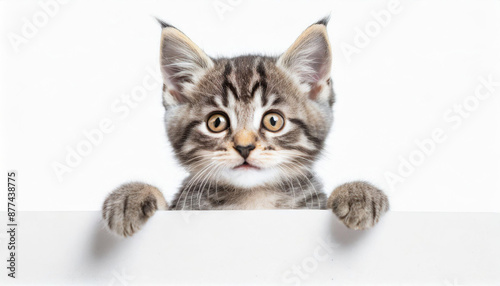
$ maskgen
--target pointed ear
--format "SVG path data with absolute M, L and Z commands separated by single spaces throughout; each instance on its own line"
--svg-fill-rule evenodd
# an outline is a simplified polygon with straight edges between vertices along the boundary
M 311 98 L 315 98 L 315 91 L 320 92 L 322 84 L 330 78 L 330 72 L 332 60 L 330 44 L 328 38 L 326 27 L 327 19 L 323 19 L 317 23 L 310 26 L 301 34 L 287 51 L 278 59 L 277 64 L 287 70 L 298 79 L 300 83 L 309 85 L 311 94 Z
M 187 92 L 207 70 L 213 67 L 214 63 L 201 49 L 184 34 L 174 27 L 163 22 L 159 22 L 162 26 L 160 57 L 161 69 L 164 81 L 164 104 L 168 105 L 187 102 L 191 99 L 187 96 Z

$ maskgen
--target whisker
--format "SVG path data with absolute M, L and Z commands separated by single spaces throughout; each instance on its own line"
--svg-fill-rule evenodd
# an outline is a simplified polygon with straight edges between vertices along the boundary
M 309 208 L 307 202 L 307 198 L 305 194 L 304 190 L 301 183 L 300 185 L 299 183 L 299 186 L 304 197 L 304 200 L 306 204 L 306 208 Z M 294 170 L 294 169 L 285 165 L 281 166 L 288 169 L 288 170 L 293 172 Z M 312 197 L 312 192 L 311 195 Z
M 293 199 L 294 207 L 296 202 L 296 197 L 294 185 L 293 181 L 292 181 L 287 173 L 282 167 L 278 166 L 277 166 L 285 175 L 285 179 L 286 179 L 288 184 L 292 190 L 294 201 Z
M 318 193 L 315 187 L 310 180 L 307 175 L 307 173 L 305 176 L 299 168 L 296 170 L 299 171 L 305 178 L 313 188 L 316 198 L 316 200 L 318 208 L 320 208 L 320 205 Z M 295 162 L 297 163 L 303 167 L 306 168 L 308 168 L 300 163 L 297 162 Z M 311 193 L 311 198 L 312 196 L 312 191 Z
M 218 163 L 209 173 L 207 177 L 207 181 L 209 184 L 207 190 L 207 198 L 208 196 L 209 198 L 211 185 L 213 180 L 212 180 L 214 176 L 213 175 L 217 173 L 217 171 L 223 167 L 224 166 L 220 163 Z M 202 186 L 202 190 L 198 198 L 199 205 L 199 209 L 201 209 L 201 198 L 203 194 L 205 184 Z M 217 181 L 216 179 L 215 181 Z
M 182 197 L 182 193 L 186 192 L 186 196 L 184 198 L 182 210 L 184 210 L 187 199 L 187 195 L 188 196 L 192 186 L 193 186 L 194 182 L 196 182 L 198 179 L 200 175 L 200 173 L 198 173 L 192 177 L 188 183 L 187 183 L 178 199 L 177 204 L 178 205 L 180 200 Z M 202 171 L 210 167 L 210 164 L 201 169 L 203 170 Z
M 196 182 L 197 184 L 204 176 L 205 172 L 209 171 L 210 169 L 216 162 L 211 162 L 203 169 L 204 170 L 198 173 L 198 178 Z M 193 205 L 193 198 L 194 196 L 192 194 L 191 199 L 190 206 L 192 211 Z M 193 185 L 194 187 L 194 183 L 190 188 L 190 190 Z M 184 202 L 185 204 L 185 201 Z
M 200 210 L 201 208 L 201 197 L 203 193 L 204 189 L 205 186 L 208 181 L 210 181 L 210 177 L 213 172 L 214 172 L 214 168 L 210 168 L 212 169 L 209 169 L 208 173 L 206 173 L 200 184 L 200 186 L 198 189 L 198 204 Z M 217 164 L 214 164 L 216 168 L 219 165 L 215 162 Z

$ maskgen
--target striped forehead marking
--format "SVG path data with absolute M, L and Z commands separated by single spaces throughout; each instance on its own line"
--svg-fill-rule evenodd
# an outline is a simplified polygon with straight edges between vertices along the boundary
M 231 95 L 237 100 L 247 103 L 251 102 L 258 88 L 262 88 L 262 94 L 261 92 L 262 101 L 265 105 L 267 102 L 267 78 L 264 60 L 260 58 L 246 57 L 242 57 L 225 61 L 222 76 L 222 83 L 221 90 L 222 102 L 225 107 L 228 107 L 229 102 L 229 98 Z

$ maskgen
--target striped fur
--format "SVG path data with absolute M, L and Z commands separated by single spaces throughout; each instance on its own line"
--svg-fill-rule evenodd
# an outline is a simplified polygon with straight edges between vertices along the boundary
M 326 18 L 307 28 L 285 53 L 278 57 L 248 55 L 231 58 L 211 58 L 178 29 L 162 22 L 161 66 L 164 80 L 163 99 L 167 135 L 178 160 L 190 173 L 168 208 L 173 210 L 284 209 L 326 209 L 328 205 L 350 228 L 365 228 L 373 225 L 389 206 L 384 194 L 367 183 L 353 182 L 335 190 L 328 201 L 321 184 L 312 171 L 313 164 L 321 153 L 333 120 L 332 108 L 335 98 L 330 77 L 331 51 L 326 29 Z M 120 234 L 129 235 L 139 228 L 148 218 L 141 209 L 145 202 L 130 202 L 131 199 L 145 199 L 147 207 L 167 204 L 153 187 L 134 183 L 120 187 L 109 196 L 104 205 L 103 215 L 110 229 Z M 220 132 L 212 132 L 208 123 L 212 115 L 220 115 L 227 123 L 228 128 Z M 262 122 L 267 113 L 282 119 L 283 125 L 279 130 L 269 131 Z M 361 207 L 350 212 L 351 199 L 356 200 L 361 196 L 370 200 L 365 200 Z M 136 206 L 127 210 L 128 204 Z

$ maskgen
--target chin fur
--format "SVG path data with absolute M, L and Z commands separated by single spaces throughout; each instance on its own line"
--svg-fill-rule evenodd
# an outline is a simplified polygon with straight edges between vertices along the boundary
M 243 188 L 251 188 L 261 186 L 277 181 L 280 177 L 279 171 L 274 169 L 229 169 L 221 174 L 221 179 L 227 183 L 236 187 Z

